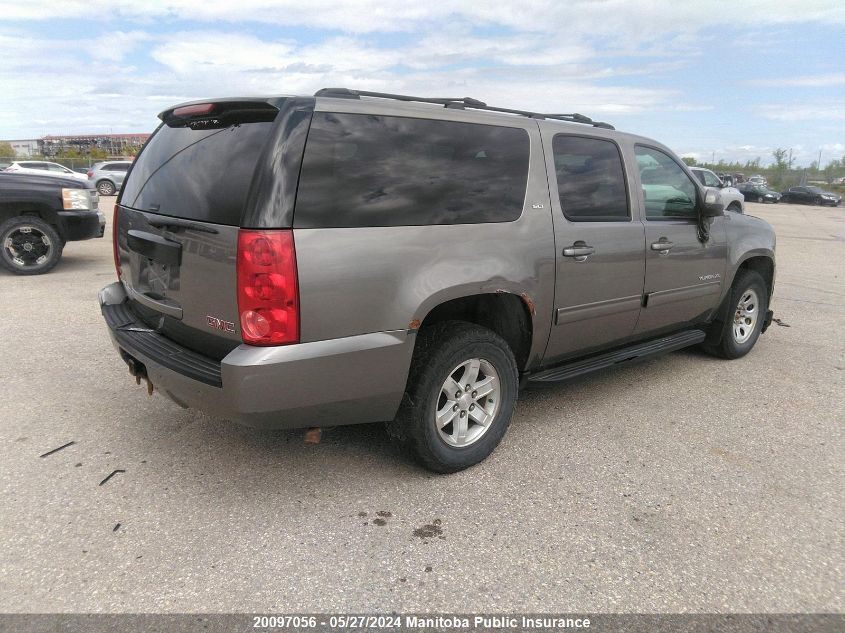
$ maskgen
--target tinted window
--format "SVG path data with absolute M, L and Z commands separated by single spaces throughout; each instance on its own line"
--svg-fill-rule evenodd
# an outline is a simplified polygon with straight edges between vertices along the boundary
M 60 165 L 51 163 L 47 165 L 47 169 L 50 171 L 58 172 L 62 173 L 66 173 L 71 170 L 69 170 Z
M 123 205 L 160 214 L 226 225 L 239 225 L 256 164 L 271 133 L 272 122 L 235 123 L 223 128 L 201 128 L 160 126 L 137 158 L 124 186 L 120 201 Z
M 645 203 L 647 219 L 680 218 L 696 218 L 696 186 L 676 161 L 667 154 L 659 150 L 636 145 L 635 151 Z
M 721 187 L 722 183 L 721 182 L 716 175 L 711 172 L 705 170 L 694 172 L 694 173 L 699 176 L 699 180 L 706 186 L 711 187 Z
M 20 163 L 23 167 L 31 169 L 34 169 L 47 170 L 47 165 L 43 163 Z
M 522 212 L 528 173 L 529 140 L 526 130 L 505 127 L 398 117 L 349 114 L 315 113 L 307 140 L 296 204 L 294 225 L 302 228 L 478 223 L 516 220 Z
M 124 172 L 128 170 L 129 165 L 122 163 L 112 164 L 107 166 L 107 169 L 110 171 Z
M 574 221 L 615 221 L 629 219 L 629 209 L 621 156 L 616 145 L 609 140 L 563 135 L 554 136 L 553 148 L 556 176 L 561 207 L 566 217 Z

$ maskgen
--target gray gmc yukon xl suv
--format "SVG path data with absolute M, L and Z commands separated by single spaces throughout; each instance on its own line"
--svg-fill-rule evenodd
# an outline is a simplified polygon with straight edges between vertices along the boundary
M 130 170 L 115 209 L 113 238 L 118 281 L 101 290 L 99 301 L 114 344 L 133 375 L 180 404 L 260 428 L 287 428 L 385 421 L 392 436 L 428 469 L 450 473 L 481 461 L 495 449 L 509 425 L 520 386 L 529 381 L 553 382 L 696 344 L 728 360 L 746 355 L 771 321 L 775 236 L 767 222 L 746 215 L 726 214 L 718 190 L 703 187 L 671 151 L 653 140 L 623 133 L 581 115 L 552 115 L 495 108 L 473 99 L 430 99 L 328 88 L 311 97 L 240 98 L 188 103 L 168 110 Z

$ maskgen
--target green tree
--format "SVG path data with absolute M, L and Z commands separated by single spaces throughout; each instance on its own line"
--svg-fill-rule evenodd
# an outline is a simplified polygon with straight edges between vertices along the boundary
M 780 171 L 786 169 L 788 165 L 788 155 L 789 153 L 787 149 L 777 148 L 772 153 L 775 162 L 774 166 Z
M 837 159 L 831 161 L 827 164 L 822 172 L 822 175 L 827 184 L 831 184 L 845 166 L 844 161 L 836 160 Z
M 682 157 L 682 161 L 688 166 L 697 166 L 698 164 L 695 158 L 693 157 Z
M 17 155 L 9 142 L 0 142 L 0 158 L 13 158 Z

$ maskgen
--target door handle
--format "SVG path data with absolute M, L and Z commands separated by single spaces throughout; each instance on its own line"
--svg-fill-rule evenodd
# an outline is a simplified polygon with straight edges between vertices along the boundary
M 584 261 L 586 257 L 595 253 L 595 248 L 586 244 L 584 241 L 577 241 L 571 246 L 564 248 L 562 254 L 566 257 L 572 257 L 576 258 L 576 261 Z
M 171 300 L 163 299 L 156 299 L 144 293 L 140 292 L 126 285 L 127 294 L 132 298 L 142 304 L 159 312 L 173 317 L 180 320 L 183 318 L 183 309 L 176 303 Z
M 673 243 L 669 241 L 665 238 L 661 238 L 659 241 L 651 244 L 651 250 L 658 251 L 662 254 L 666 254 L 674 245 Z

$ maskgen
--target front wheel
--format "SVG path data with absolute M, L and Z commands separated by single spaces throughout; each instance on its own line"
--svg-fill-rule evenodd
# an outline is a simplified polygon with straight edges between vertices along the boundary
M 0 264 L 15 274 L 26 275 L 43 274 L 52 269 L 60 259 L 64 243 L 54 228 L 39 218 L 32 216 L 19 216 L 11 218 L 0 224 Z
M 450 473 L 465 469 L 481 461 L 491 454 L 503 437 L 510 423 L 518 392 L 518 370 L 513 354 L 506 342 L 491 330 L 467 322 L 449 321 L 424 329 L 419 332 L 405 395 L 395 420 L 388 424 L 389 434 L 423 466 L 437 473 Z
M 756 271 L 744 270 L 737 275 L 728 298 L 732 309 L 728 314 L 727 320 L 723 323 L 719 321 L 714 322 L 713 327 L 721 328 L 721 339 L 718 344 L 704 346 L 705 350 L 717 356 L 728 359 L 735 359 L 746 355 L 754 346 L 760 334 L 768 309 L 768 291 L 763 279 Z

